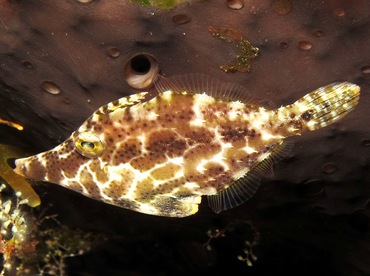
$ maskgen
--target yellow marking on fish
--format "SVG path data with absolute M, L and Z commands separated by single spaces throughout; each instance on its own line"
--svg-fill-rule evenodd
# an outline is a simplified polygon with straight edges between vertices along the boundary
M 202 76 L 194 75 L 183 79 L 163 80 L 157 84 L 158 95 L 151 99 L 146 99 L 149 94 L 143 92 L 120 99 L 100 108 L 89 118 L 64 142 L 52 150 L 27 158 L 16 160 L 16 172 L 28 178 L 56 183 L 95 199 L 132 210 L 148 214 L 175 217 L 189 216 L 197 212 L 202 195 L 206 195 L 213 210 L 217 212 L 238 206 L 253 196 L 257 190 L 260 176 L 272 174 L 272 162 L 286 155 L 288 144 L 283 142 L 285 138 L 321 128 L 334 122 L 350 112 L 358 103 L 360 92 L 359 86 L 346 82 L 330 84 L 315 90 L 292 104 L 272 110 L 247 101 L 243 102 L 243 91 L 234 85 L 222 84 L 213 79 Z

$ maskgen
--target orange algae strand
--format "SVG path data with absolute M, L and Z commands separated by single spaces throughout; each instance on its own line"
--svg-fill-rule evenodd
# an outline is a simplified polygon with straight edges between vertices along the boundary
M 234 55 L 236 56 L 234 60 L 228 64 L 219 66 L 221 70 L 227 73 L 230 72 L 237 72 L 246 73 L 251 71 L 251 66 L 252 60 L 258 56 L 259 49 L 257 47 L 253 47 L 249 41 L 245 37 L 238 29 L 230 28 L 218 28 L 214 26 L 209 26 L 208 30 L 212 35 L 221 40 L 225 42 L 231 43 L 235 43 L 237 48 L 239 51 Z
M 10 121 L 4 120 L 0 118 L 0 124 L 4 124 L 17 129 L 17 130 L 21 130 L 20 131 L 24 129 L 23 126 L 20 125 L 16 123 Z
M 27 182 L 25 178 L 15 173 L 9 165 L 7 161 L 10 158 L 17 158 L 24 157 L 20 148 L 13 146 L 8 145 L 0 144 L 0 175 L 13 189 L 16 193 L 20 193 L 20 197 L 23 199 L 27 199 L 27 204 L 32 207 L 38 206 L 41 202 L 39 197 L 28 182 Z

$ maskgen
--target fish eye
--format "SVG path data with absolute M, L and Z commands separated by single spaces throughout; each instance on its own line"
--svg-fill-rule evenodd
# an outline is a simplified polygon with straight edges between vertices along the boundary
M 103 153 L 104 147 L 103 143 L 102 143 L 98 137 L 90 133 L 84 132 L 77 134 L 75 138 L 75 147 L 77 151 L 78 152 L 82 155 L 89 158 L 94 158 L 98 157 Z
M 81 141 L 81 144 L 80 142 L 81 147 L 87 150 L 91 150 L 95 148 L 95 143 L 87 141 Z

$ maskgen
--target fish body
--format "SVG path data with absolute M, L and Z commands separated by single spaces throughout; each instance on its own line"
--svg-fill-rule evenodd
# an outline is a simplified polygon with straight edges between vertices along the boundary
M 281 157 L 287 152 L 287 144 L 283 142 L 286 137 L 297 135 L 324 127 L 344 116 L 357 105 L 360 92 L 359 86 L 347 82 L 335 83 L 319 88 L 290 105 L 274 109 L 268 109 L 250 101 L 237 86 L 219 83 L 211 78 L 200 76 L 165 81 L 157 86 L 158 94 L 153 97 L 147 92 L 135 94 L 110 103 L 100 108 L 89 118 L 64 142 L 53 149 L 30 157 L 16 160 L 16 172 L 28 178 L 56 183 L 85 195 L 94 199 L 147 214 L 174 217 L 184 217 L 196 213 L 202 196 L 207 195 L 212 209 L 217 212 L 237 206 L 252 197 L 257 190 L 260 177 L 271 172 L 272 161 Z

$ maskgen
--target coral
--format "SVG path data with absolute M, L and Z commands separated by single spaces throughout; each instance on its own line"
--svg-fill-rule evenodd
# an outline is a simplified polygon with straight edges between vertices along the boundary
M 71 229 L 64 225 L 58 223 L 59 227 L 53 228 L 48 228 L 41 231 L 39 235 L 40 243 L 37 253 L 39 257 L 39 273 L 42 275 L 68 275 L 66 272 L 67 265 L 66 264 L 66 259 L 86 254 L 89 251 L 98 244 L 104 242 L 104 237 L 88 232 L 77 229 Z
M 19 200 L 20 192 L 17 192 L 15 202 L 11 199 L 6 199 L 2 196 L 0 196 L 0 204 L 1 208 L 0 215 L 0 253 L 3 257 L 3 268 L 0 275 L 21 275 L 22 271 L 22 266 L 17 264 L 17 258 L 23 259 L 28 254 L 32 254 L 35 250 L 36 242 L 31 238 L 30 233 L 34 230 L 32 230 L 34 222 L 30 216 L 27 216 L 26 212 L 22 211 L 22 205 L 26 203 L 28 199 Z M 0 193 L 6 187 L 3 183 L 0 187 Z
M 3 259 L 0 275 L 32 275 L 37 272 L 40 275 L 65 275 L 65 259 L 69 257 L 81 256 L 103 241 L 104 241 L 104 236 L 77 229 L 71 229 L 57 221 L 55 216 L 36 217 L 27 206 L 28 199 L 21 199 L 20 192 L 15 193 L 15 197 L 7 196 L 3 194 L 7 186 L 3 183 L 0 188 L 0 253 Z
M 237 255 L 237 259 L 244 262 L 249 266 L 253 265 L 252 261 L 255 262 L 259 259 L 253 252 L 253 247 L 257 246 L 259 242 L 260 238 L 260 234 L 258 230 L 250 221 L 243 221 L 235 220 L 228 223 L 224 228 L 220 229 L 216 228 L 217 229 L 211 229 L 207 231 L 208 241 L 204 245 L 209 251 L 214 250 L 210 244 L 212 240 L 221 237 L 226 237 L 226 233 L 228 232 L 232 234 L 235 230 L 236 233 L 237 229 L 235 228 L 241 228 L 243 235 L 249 234 L 248 240 L 244 240 L 245 247 L 243 250 L 244 257 L 243 255 Z M 246 225 L 249 229 L 245 229 Z

